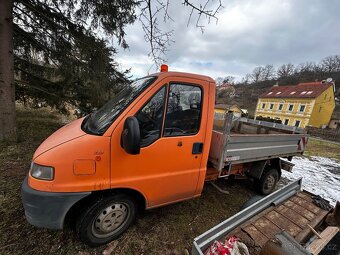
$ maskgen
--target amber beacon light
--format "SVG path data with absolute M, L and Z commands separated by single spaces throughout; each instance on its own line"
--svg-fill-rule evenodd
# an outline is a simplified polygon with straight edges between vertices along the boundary
M 162 64 L 161 67 L 161 72 L 168 72 L 168 65 L 164 64 Z

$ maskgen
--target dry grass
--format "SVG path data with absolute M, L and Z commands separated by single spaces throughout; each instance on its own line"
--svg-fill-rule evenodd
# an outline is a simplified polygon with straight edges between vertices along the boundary
M 340 145 L 338 144 L 328 142 L 315 139 L 311 138 L 309 138 L 306 150 L 304 154 L 306 156 L 320 156 L 329 158 L 333 158 L 339 161 L 340 161 Z
M 20 186 L 29 168 L 31 158 L 36 148 L 47 136 L 60 127 L 64 117 L 46 110 L 29 110 L 19 109 L 18 114 L 18 128 L 19 142 L 14 144 L 0 144 L 0 239 L 0 254 L 102 254 L 103 252 L 115 254 L 184 254 L 186 248 L 190 251 L 193 238 L 239 211 L 240 206 L 253 194 L 248 181 L 239 181 L 233 184 L 229 182 L 226 186 L 231 195 L 221 194 L 209 185 L 206 185 L 201 198 L 180 203 L 144 212 L 133 226 L 120 238 L 108 245 L 96 249 L 92 249 L 79 242 L 70 228 L 63 231 L 53 231 L 42 229 L 38 229 L 28 224 L 25 219 L 20 197 Z

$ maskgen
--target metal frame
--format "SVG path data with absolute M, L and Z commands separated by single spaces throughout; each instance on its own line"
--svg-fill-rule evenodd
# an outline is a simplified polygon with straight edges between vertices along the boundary
M 224 237 L 230 232 L 234 229 L 261 212 L 266 209 L 273 205 L 275 206 L 283 202 L 296 194 L 301 191 L 302 183 L 302 178 L 301 178 L 282 188 L 258 201 L 252 205 L 239 212 L 233 216 L 222 222 L 194 239 L 192 249 L 192 255 L 203 255 L 205 250 L 211 245 L 214 241 Z
M 238 121 L 242 122 L 249 123 L 257 125 L 262 125 L 260 126 L 275 128 L 289 131 L 293 131 L 294 133 L 305 134 L 306 134 L 306 130 L 305 130 L 302 128 L 300 128 L 292 126 L 288 126 L 283 124 L 270 122 L 257 120 L 244 118 L 240 118 Z
M 225 117 L 225 119 L 223 129 L 223 141 L 221 153 L 220 153 L 218 161 L 218 166 L 217 170 L 219 171 L 219 176 L 221 176 L 222 171 L 225 165 L 225 160 L 227 148 L 230 137 L 231 130 L 233 118 L 233 112 L 226 112 Z

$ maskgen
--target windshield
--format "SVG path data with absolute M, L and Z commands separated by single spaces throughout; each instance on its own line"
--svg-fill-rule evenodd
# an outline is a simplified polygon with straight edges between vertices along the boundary
M 154 76 L 149 76 L 137 80 L 125 86 L 116 96 L 97 111 L 92 113 L 85 118 L 82 124 L 82 129 L 86 132 L 92 134 L 98 135 L 102 135 L 120 114 L 135 98 L 155 81 L 158 78 Z

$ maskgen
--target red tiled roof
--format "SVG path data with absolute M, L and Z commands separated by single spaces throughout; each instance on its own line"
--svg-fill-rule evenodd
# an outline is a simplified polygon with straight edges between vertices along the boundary
M 309 82 L 307 83 L 299 83 L 298 85 L 292 86 L 274 86 L 269 89 L 265 92 L 260 95 L 259 98 L 315 98 L 320 95 L 320 94 L 334 84 L 330 83 L 314 82 Z

